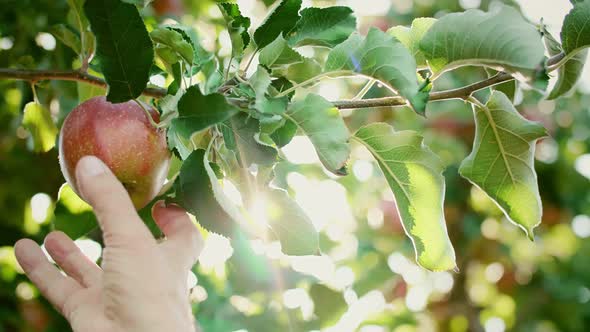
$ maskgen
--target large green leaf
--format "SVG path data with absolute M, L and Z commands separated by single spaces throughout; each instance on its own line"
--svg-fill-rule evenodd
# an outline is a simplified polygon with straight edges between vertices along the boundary
M 236 108 L 228 103 L 224 96 L 220 94 L 203 95 L 198 86 L 191 86 L 178 101 L 178 117 L 173 119 L 168 130 L 168 140 L 170 148 L 177 148 L 184 159 L 188 150 L 182 148 L 190 139 L 192 135 L 213 125 L 222 122 L 226 120 L 238 112 Z
M 292 103 L 286 113 L 281 114 L 286 118 L 296 124 L 303 133 L 308 136 L 315 148 L 321 162 L 330 171 L 339 175 L 346 175 L 346 164 L 350 155 L 350 146 L 348 142 L 350 137 L 348 130 L 337 108 L 321 96 L 313 94 L 309 94 L 304 100 Z
M 387 180 L 393 192 L 405 232 L 412 240 L 416 253 L 416 259 L 421 266 L 430 270 L 450 270 L 456 267 L 454 250 L 447 233 L 443 209 L 445 186 L 442 161 L 423 144 L 423 137 L 412 131 L 405 131 L 395 132 L 392 127 L 384 123 L 373 123 L 358 130 L 354 138 L 368 149 L 377 161 Z
M 183 35 L 179 32 L 175 30 L 166 28 L 157 28 L 150 32 L 150 36 L 154 42 L 161 44 L 166 46 L 179 55 L 180 55 L 185 62 L 190 65 L 193 63 L 194 53 L 193 47 L 188 41 L 184 39 Z
M 250 36 L 248 32 L 251 22 L 249 18 L 243 16 L 240 11 L 238 4 L 232 3 L 217 3 L 228 25 L 228 29 L 232 42 L 233 51 L 234 56 L 240 55 L 250 42 Z
M 302 0 L 282 0 L 280 4 L 273 10 L 258 29 L 254 32 L 254 40 L 258 48 L 260 49 L 266 46 L 275 40 L 281 34 L 285 35 L 288 32 L 294 27 L 299 19 L 299 11 L 302 4 Z
M 428 31 L 420 43 L 420 48 L 434 71 L 439 72 L 453 69 L 457 67 L 474 65 L 479 66 L 488 66 L 498 70 L 521 74 L 526 77 L 533 77 L 536 71 L 541 68 L 544 57 L 544 49 L 540 34 L 534 26 L 526 21 L 517 10 L 509 6 L 501 5 L 497 11 L 486 13 L 479 10 L 469 10 L 465 12 L 448 14 L 439 19 Z
M 426 33 L 437 20 L 433 18 L 417 18 L 413 20 L 410 28 L 402 26 L 397 26 L 388 30 L 387 33 L 395 37 L 410 50 L 416 60 L 418 66 L 423 67 L 427 66 L 426 58 L 419 47 L 420 42 Z
M 46 152 L 52 149 L 55 145 L 58 130 L 51 116 L 50 111 L 41 105 L 35 102 L 30 102 L 24 106 L 24 112 L 22 124 L 30 132 L 32 137 L 34 150 L 37 152 Z
M 590 0 L 576 2 L 573 9 L 570 12 L 565 18 L 561 33 L 561 38 L 564 52 L 569 55 L 578 52 L 582 49 L 590 46 Z
M 319 236 L 310 219 L 299 205 L 291 199 L 286 191 L 279 189 L 271 189 L 267 195 L 268 201 L 265 207 L 266 208 L 270 227 L 281 243 L 282 252 L 287 255 L 315 255 L 319 253 Z
M 253 164 L 264 165 L 269 165 L 275 163 L 277 156 L 277 151 L 272 147 L 260 143 L 256 138 L 260 130 L 260 124 L 258 120 L 245 113 L 238 113 L 229 120 L 220 125 L 223 129 L 224 139 L 228 147 L 235 152 L 236 156 L 241 163 L 243 167 L 248 167 Z
M 428 97 L 428 92 L 421 92 L 416 73 L 417 68 L 415 59 L 407 48 L 395 38 L 373 27 L 365 38 L 356 33 L 352 34 L 348 40 L 335 47 L 330 53 L 325 65 L 325 72 L 344 70 L 362 74 L 377 79 L 391 89 L 396 91 L 408 100 L 416 112 L 423 115 Z
M 139 97 L 147 86 L 150 71 L 154 58 L 153 45 L 139 12 L 135 6 L 118 0 L 87 0 L 84 6 L 84 10 L 89 20 L 97 42 L 97 54 L 104 77 L 109 86 L 107 100 L 114 103 L 124 102 Z
M 537 177 L 534 167 L 534 153 L 536 141 L 540 138 L 546 136 L 546 130 L 539 124 L 527 120 L 519 114 L 510 101 L 503 93 L 495 90 L 486 105 L 474 106 L 474 112 L 476 123 L 476 134 L 472 152 L 462 163 L 459 171 L 461 175 L 480 188 L 503 210 L 509 220 L 521 227 L 532 240 L 533 230 L 540 222 L 542 214 L 541 201 L 537 185 Z
M 169 201 L 177 204 L 185 209 L 196 217 L 199 224 L 208 230 L 229 237 L 233 232 L 232 215 L 225 211 L 230 204 L 224 196 L 219 186 L 218 180 L 209 163 L 205 149 L 197 149 L 183 162 L 180 172 L 173 185 L 174 197 L 169 199 Z
M 325 8 L 307 8 L 301 11 L 301 17 L 289 35 L 288 40 L 290 45 L 296 46 L 311 45 L 333 47 L 345 41 L 356 29 L 356 20 L 351 9 L 347 7 L 334 6 Z
M 566 95 L 571 92 L 581 77 L 588 53 L 587 49 L 577 53 L 564 63 L 558 70 L 558 79 L 553 89 L 547 98 L 552 100 L 564 95 Z M 542 30 L 544 38 L 545 44 L 547 47 L 549 54 L 552 56 L 559 54 L 563 51 L 559 42 L 543 27 Z

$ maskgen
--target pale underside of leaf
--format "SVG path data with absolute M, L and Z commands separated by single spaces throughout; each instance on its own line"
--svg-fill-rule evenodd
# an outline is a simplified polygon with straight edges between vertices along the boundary
M 395 38 L 373 27 L 365 38 L 355 33 L 350 36 L 348 40 L 334 48 L 329 55 L 325 65 L 325 72 L 346 70 L 379 80 L 390 89 L 407 99 L 417 113 L 423 113 L 429 95 L 420 93 L 416 72 L 417 68 L 415 59 L 407 48 Z
M 423 144 L 423 137 L 412 131 L 395 132 L 392 127 L 384 123 L 374 123 L 361 128 L 354 136 L 355 140 L 367 148 L 377 161 L 387 180 L 393 192 L 400 218 L 407 236 L 412 240 L 416 253 L 416 259 L 421 266 L 430 270 L 448 270 L 456 268 L 455 257 L 455 252 L 448 236 L 443 209 L 445 189 L 442 161 Z
M 574 7 L 565 18 L 561 33 L 561 38 L 564 51 L 567 55 L 571 55 L 581 51 L 584 48 L 590 46 L 590 0 L 586 0 L 577 2 Z
M 295 123 L 306 136 L 308 136 L 314 146 L 323 165 L 333 173 L 341 175 L 345 174 L 344 167 L 350 155 L 350 147 L 348 141 L 350 135 L 343 120 L 340 115 L 339 111 L 329 102 L 319 95 L 309 94 L 305 100 L 293 103 L 288 110 L 282 116 Z
M 461 13 L 455 13 L 444 16 L 435 23 L 426 34 L 420 43 L 420 48 L 434 71 L 440 73 L 462 66 L 487 66 L 502 71 L 508 71 L 528 78 L 533 77 L 536 71 L 541 67 L 544 57 L 544 48 L 541 40 L 541 36 L 534 26 L 527 22 L 517 10 L 508 6 L 501 6 L 499 11 L 487 13 L 477 10 L 471 10 Z
M 518 113 L 507 96 L 498 91 L 494 91 L 487 105 L 474 106 L 474 111 L 476 122 L 476 135 L 472 152 L 462 163 L 459 171 L 461 175 L 480 188 L 502 209 L 509 220 L 522 228 L 531 239 L 533 238 L 533 229 L 540 223 L 542 214 L 541 202 L 537 184 L 537 177 L 534 167 L 534 156 L 535 144 L 538 139 L 546 135 L 546 131 L 541 125 L 527 120 Z

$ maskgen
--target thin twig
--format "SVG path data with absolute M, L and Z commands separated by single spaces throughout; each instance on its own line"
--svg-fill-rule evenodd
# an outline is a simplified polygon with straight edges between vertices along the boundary
M 438 101 L 458 99 L 466 100 L 476 91 L 516 79 L 510 73 L 500 72 L 494 76 L 479 82 L 474 83 L 467 86 L 455 89 L 433 92 L 429 95 L 429 101 Z M 408 105 L 406 99 L 400 96 L 395 96 L 391 97 L 377 98 L 361 100 L 351 100 L 333 101 L 334 106 L 340 109 L 349 109 L 366 108 L 396 106 L 404 106 Z M 555 71 L 558 67 L 555 65 L 564 63 L 565 54 L 561 53 L 547 60 L 548 72 Z

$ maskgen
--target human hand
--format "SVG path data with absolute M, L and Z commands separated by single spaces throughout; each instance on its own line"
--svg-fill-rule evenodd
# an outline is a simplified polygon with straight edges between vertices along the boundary
M 129 332 L 195 331 L 194 323 L 189 304 L 187 282 L 188 272 L 196 261 L 203 245 L 202 237 L 184 210 L 175 206 L 165 206 L 161 201 L 154 206 L 152 214 L 157 224 L 166 236 L 166 240 L 158 244 L 138 215 L 128 195 L 123 186 L 103 163 L 94 156 L 81 158 L 76 169 L 77 183 L 81 194 L 93 207 L 103 233 L 105 248 L 103 252 L 102 269 L 84 255 L 69 237 L 61 232 L 52 232 L 45 239 L 46 250 L 67 275 L 63 275 L 55 266 L 48 261 L 39 246 L 30 239 L 19 240 L 15 245 L 15 254 L 24 271 L 47 299 L 61 312 L 71 325 L 74 332 Z

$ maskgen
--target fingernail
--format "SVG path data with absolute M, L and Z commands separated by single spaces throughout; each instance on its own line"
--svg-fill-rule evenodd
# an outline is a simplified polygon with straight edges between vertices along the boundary
M 14 247 L 15 249 L 15 254 L 17 258 L 19 264 L 24 271 L 29 271 L 33 268 L 35 259 L 35 255 L 30 251 L 31 244 L 27 242 L 32 241 L 28 239 L 22 239 L 17 242 Z
M 91 177 L 106 173 L 106 167 L 102 161 L 97 158 L 93 156 L 86 156 L 79 160 L 77 167 L 80 175 Z
M 67 250 L 61 245 L 60 240 L 61 239 L 55 238 L 60 235 L 50 233 L 50 235 L 46 236 L 45 240 L 44 241 L 45 248 L 49 251 L 51 251 L 52 256 L 56 256 L 60 258 L 64 258 L 67 254 Z

